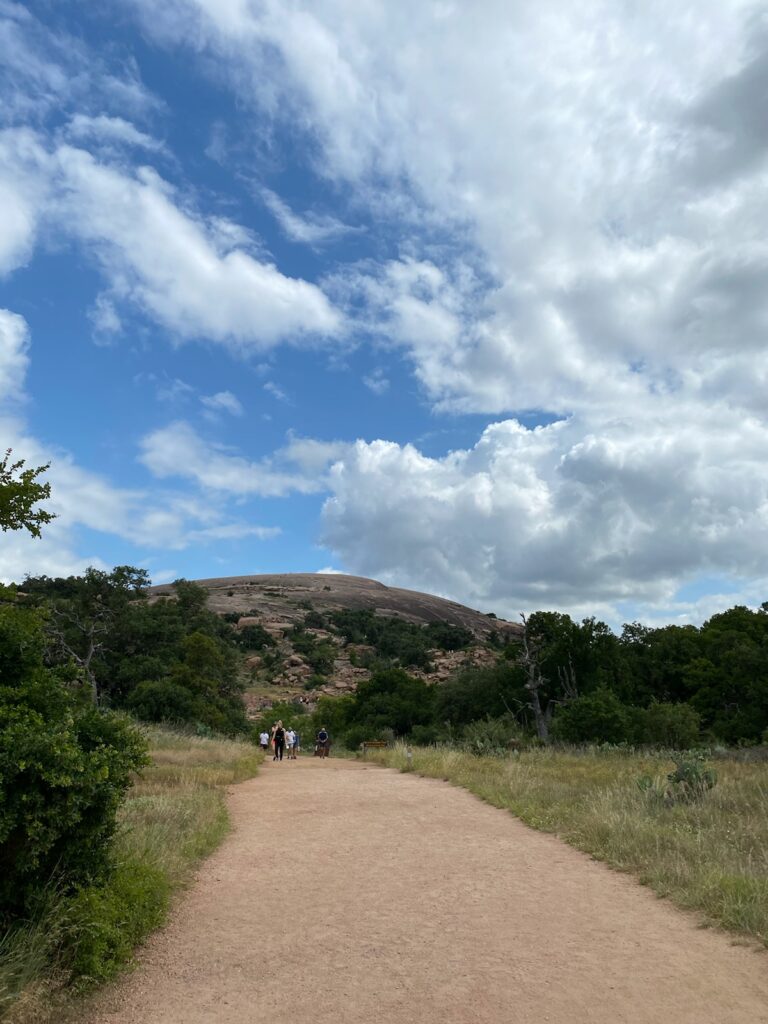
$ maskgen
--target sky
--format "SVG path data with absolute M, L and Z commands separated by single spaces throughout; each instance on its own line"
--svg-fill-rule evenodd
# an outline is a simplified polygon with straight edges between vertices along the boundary
M 55 520 L 38 540 L 19 533 L 0 534 L 0 579 L 130 564 L 147 568 L 154 581 L 287 571 L 343 571 L 445 596 L 509 618 L 542 607 L 621 622 L 697 622 L 730 605 L 768 600 L 768 120 L 768 5 L 738 0 L 587 0 L 577 5 L 551 0 L 311 0 L 0 0 L 0 446 L 33 466 L 48 462 Z

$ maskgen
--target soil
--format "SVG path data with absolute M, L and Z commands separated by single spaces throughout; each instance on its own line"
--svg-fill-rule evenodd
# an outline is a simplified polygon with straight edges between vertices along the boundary
M 90 1024 L 253 1024 L 283 1020 L 320 1024 L 383 1021 L 393 1024 L 679 1024 L 735 1024 L 768 1022 L 768 957 L 714 930 L 702 929 L 694 916 L 679 911 L 633 881 L 448 784 L 349 761 L 306 759 L 265 765 L 257 778 L 233 788 L 229 800 L 235 830 L 202 867 L 194 885 L 178 904 L 169 925 L 147 943 L 135 972 L 100 996 L 88 1020 Z

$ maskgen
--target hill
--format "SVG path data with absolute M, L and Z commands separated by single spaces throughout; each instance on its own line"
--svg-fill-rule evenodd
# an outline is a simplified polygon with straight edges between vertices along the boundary
M 495 662 L 500 644 L 521 630 L 518 625 L 436 596 L 384 585 L 376 580 L 339 574 L 288 573 L 203 579 L 194 582 L 208 591 L 208 608 L 235 624 L 243 648 L 249 653 L 244 662 L 248 678 L 247 704 L 252 715 L 277 702 L 288 700 L 312 706 L 320 695 L 339 695 L 354 691 L 360 681 L 369 677 L 371 664 L 383 657 L 434 683 L 446 679 L 463 665 Z M 173 596 L 171 584 L 149 588 L 150 601 Z

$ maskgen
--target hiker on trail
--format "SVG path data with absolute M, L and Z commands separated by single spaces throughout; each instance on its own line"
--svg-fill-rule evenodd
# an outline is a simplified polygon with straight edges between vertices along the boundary
M 262 750 L 266 752 L 269 746 L 270 742 L 270 737 L 268 732 L 262 731 L 259 738 L 259 744 Z
M 286 734 L 286 746 L 288 759 L 295 759 L 294 751 L 295 739 L 295 734 L 292 728 L 288 727 Z
M 325 727 L 322 727 L 317 734 L 317 749 L 320 757 L 324 758 L 328 756 L 330 741 L 329 735 Z
M 274 752 L 273 761 L 282 761 L 285 744 L 286 731 L 281 720 L 276 723 L 273 736 L 274 744 Z

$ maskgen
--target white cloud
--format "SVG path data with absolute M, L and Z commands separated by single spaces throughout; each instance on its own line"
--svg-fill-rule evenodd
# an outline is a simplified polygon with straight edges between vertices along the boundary
M 760 468 L 768 457 L 768 426 L 756 418 L 745 420 L 721 406 L 706 414 L 661 401 L 641 436 L 629 419 L 594 425 L 575 418 L 530 430 L 511 420 L 489 426 L 474 449 L 454 451 L 442 458 L 427 458 L 415 448 L 382 441 L 355 444 L 330 470 L 331 496 L 324 507 L 322 540 L 352 572 L 448 595 L 476 606 L 489 605 L 508 615 L 542 606 L 602 612 L 617 621 L 623 604 L 650 610 L 672 604 L 681 582 L 716 573 L 744 583 L 762 576 L 768 552 L 768 483 Z
M 314 245 L 329 241 L 359 230 L 345 224 L 333 216 L 309 212 L 302 216 L 296 214 L 274 191 L 265 188 L 260 191 L 265 204 L 277 220 L 286 236 L 293 241 Z
M 277 384 L 272 380 L 264 382 L 263 390 L 272 395 L 277 400 L 283 402 L 290 403 L 290 399 L 287 393 Z
M 88 314 L 94 331 L 94 340 L 100 344 L 109 342 L 113 337 L 121 332 L 123 324 L 111 298 L 105 294 L 99 294 Z
M 202 487 L 213 492 L 240 495 L 258 494 L 267 497 L 278 497 L 293 493 L 313 493 L 322 489 L 322 485 L 317 479 L 297 473 L 288 473 L 274 468 L 269 460 L 252 461 L 224 447 L 208 442 L 197 433 L 191 425 L 182 420 L 148 434 L 142 439 L 140 461 L 158 478 L 178 477 L 192 479 Z
M 328 442 L 304 437 L 290 436 L 288 444 L 276 453 L 276 458 L 297 465 L 305 473 L 318 477 L 325 473 L 331 465 L 346 455 L 350 448 L 349 443 L 337 441 Z
M 244 411 L 241 403 L 233 393 L 228 391 L 222 391 L 211 395 L 201 396 L 200 401 L 213 415 L 220 412 L 226 412 L 234 416 L 239 417 L 243 415 Z
M 271 262 L 253 255 L 251 233 L 224 217 L 205 218 L 185 205 L 180 195 L 152 169 L 144 167 L 132 172 L 117 164 L 98 161 L 90 152 L 66 144 L 50 151 L 41 135 L 26 129 L 9 129 L 0 133 L 0 205 L 4 228 L 0 240 L 0 274 L 11 271 L 28 260 L 41 222 L 80 242 L 108 279 L 110 295 L 94 313 L 103 323 L 107 300 L 116 317 L 115 301 L 128 301 L 182 339 L 204 338 L 243 351 L 267 349 L 283 341 L 301 343 L 341 332 L 343 319 L 316 285 L 283 275 Z M 117 119 L 104 119 L 113 127 Z
M 42 211 L 47 199 L 48 183 L 40 172 L 40 166 L 45 160 L 45 153 L 34 132 L 24 129 L 9 129 L 0 133 L 0 214 L 2 218 L 2 229 L 0 233 L 0 276 L 9 273 L 27 262 L 33 250 Z
M 310 334 L 326 335 L 340 329 L 341 319 L 318 287 L 283 275 L 273 265 L 257 260 L 231 240 L 231 224 L 222 238 L 222 220 L 209 223 L 176 204 L 173 189 L 148 167 L 132 175 L 98 162 L 86 152 L 63 145 L 56 154 L 62 188 L 56 210 L 62 226 L 70 225 L 100 264 L 116 292 L 120 292 L 168 328 L 184 338 L 203 337 L 242 349 L 267 348 L 284 340 L 297 341 Z
M 0 309 L 0 402 L 14 402 L 22 399 L 24 394 L 24 384 L 29 362 L 29 334 L 26 322 L 22 317 L 8 310 Z
M 162 142 L 139 130 L 130 122 L 121 117 L 113 117 L 102 114 L 92 116 L 77 112 L 70 120 L 64 130 L 65 135 L 71 139 L 79 141 L 89 141 L 105 146 L 118 145 L 140 148 L 157 153 L 163 152 L 165 147 Z
M 372 373 L 364 376 L 363 381 L 364 385 L 376 395 L 383 395 L 389 390 L 390 382 L 381 368 L 376 368 Z

